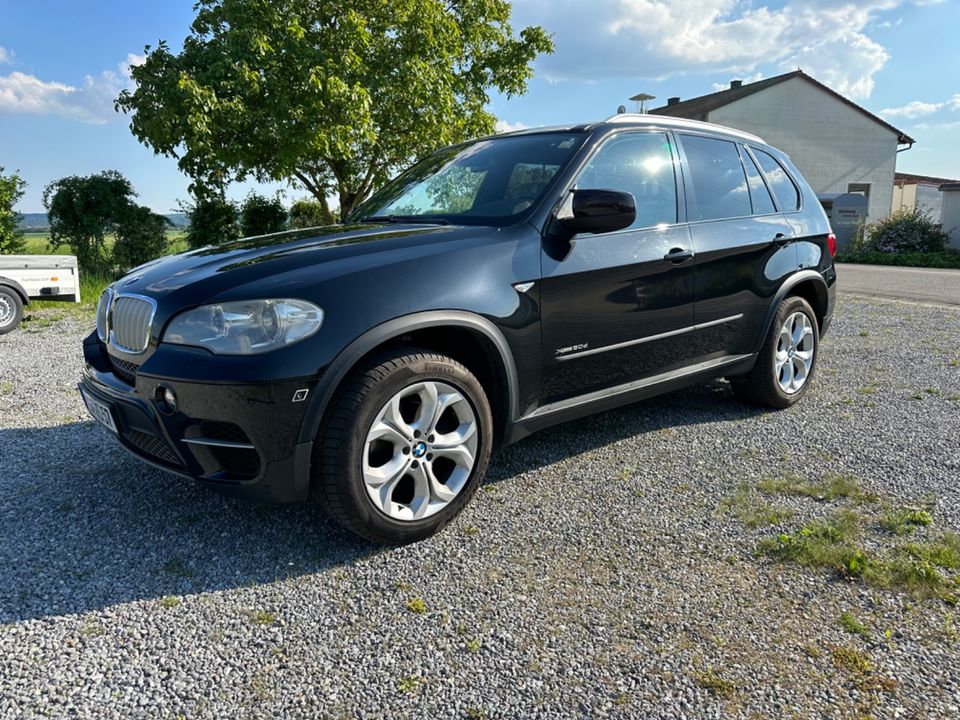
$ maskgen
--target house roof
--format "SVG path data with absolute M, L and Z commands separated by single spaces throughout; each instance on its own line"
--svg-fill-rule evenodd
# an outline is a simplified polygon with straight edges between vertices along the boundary
M 953 179 L 913 174 L 910 173 L 896 172 L 894 181 L 895 185 L 926 184 L 939 186 L 943 184 L 960 183 L 960 181 Z
M 784 74 L 716 92 L 673 104 L 649 110 L 651 114 L 667 115 L 695 119 L 705 118 L 714 110 L 756 93 L 794 78 L 801 78 L 846 104 L 897 135 L 899 144 L 913 144 L 914 139 L 882 119 L 798 69 Z

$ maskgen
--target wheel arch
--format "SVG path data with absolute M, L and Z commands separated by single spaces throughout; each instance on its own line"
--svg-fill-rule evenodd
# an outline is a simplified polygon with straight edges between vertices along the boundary
M 301 426 L 299 442 L 315 441 L 330 402 L 355 368 L 369 358 L 391 347 L 414 346 L 448 355 L 467 367 L 487 390 L 494 418 L 494 439 L 497 444 L 509 435 L 509 429 L 518 416 L 518 380 L 511 349 L 500 330 L 489 320 L 477 314 L 464 311 L 427 311 L 397 318 L 372 328 L 357 338 L 335 357 L 324 373 L 310 401 Z
M 16 292 L 19 296 L 24 306 L 29 305 L 29 297 L 23 286 L 17 281 L 7 277 L 0 276 L 0 286 L 8 287 Z
M 768 309 L 761 333 L 756 344 L 755 351 L 759 351 L 767 334 L 771 322 L 781 301 L 786 297 L 795 295 L 801 297 L 809 302 L 815 313 L 818 325 L 818 329 L 823 327 L 824 320 L 829 308 L 829 291 L 827 283 L 819 271 L 813 270 L 802 270 L 790 276 L 783 282 L 772 300 Z

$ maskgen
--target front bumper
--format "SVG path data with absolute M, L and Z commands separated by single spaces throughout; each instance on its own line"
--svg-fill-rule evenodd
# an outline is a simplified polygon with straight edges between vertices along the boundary
M 141 459 L 153 465 L 195 479 L 218 492 L 266 502 L 296 502 L 308 498 L 312 442 L 297 442 L 307 403 L 297 399 L 314 389 L 318 378 L 296 379 L 279 382 L 233 384 L 191 380 L 150 374 L 148 364 L 131 372 L 121 359 L 111 357 L 94 333 L 84 341 L 85 368 L 79 387 L 87 396 L 108 406 L 115 423 L 120 444 Z M 159 386 L 167 386 L 176 393 L 177 409 L 168 413 L 156 399 Z

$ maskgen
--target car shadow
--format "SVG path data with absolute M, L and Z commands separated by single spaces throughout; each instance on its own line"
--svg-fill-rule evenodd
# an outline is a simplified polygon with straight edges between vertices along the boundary
M 46 428 L 0 429 L 0 624 L 88 611 L 132 601 L 150 602 L 165 596 L 222 591 L 320 572 L 391 550 L 361 540 L 332 523 L 316 503 L 268 507 L 217 495 L 188 480 L 144 465 L 117 445 L 104 430 L 91 421 Z M 495 453 L 485 482 L 503 482 L 514 476 L 632 436 L 653 433 L 663 428 L 747 418 L 762 412 L 733 402 L 728 384 L 717 381 L 551 428 Z

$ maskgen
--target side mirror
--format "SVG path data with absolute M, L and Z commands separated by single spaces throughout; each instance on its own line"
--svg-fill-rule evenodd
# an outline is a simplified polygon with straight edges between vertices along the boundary
M 636 219 L 636 204 L 632 193 L 611 190 L 595 189 L 579 189 L 573 191 L 561 207 L 554 221 L 564 234 L 573 235 L 581 233 L 599 233 L 616 231 L 630 227 Z

